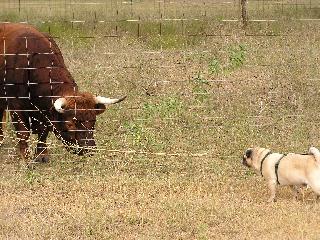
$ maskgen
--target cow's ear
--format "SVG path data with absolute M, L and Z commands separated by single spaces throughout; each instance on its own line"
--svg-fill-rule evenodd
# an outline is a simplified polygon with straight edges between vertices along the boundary
M 99 104 L 99 103 L 95 105 L 95 110 L 97 115 L 101 114 L 102 113 L 106 110 L 106 106 L 103 104 Z

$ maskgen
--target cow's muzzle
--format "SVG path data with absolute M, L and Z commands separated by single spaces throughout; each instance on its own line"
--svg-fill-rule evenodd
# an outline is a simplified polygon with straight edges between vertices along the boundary
M 96 149 L 96 146 L 94 141 L 91 140 L 89 141 L 80 142 L 80 144 L 77 142 L 73 144 L 71 143 L 66 142 L 65 146 L 70 153 L 76 154 L 80 156 L 92 156 Z

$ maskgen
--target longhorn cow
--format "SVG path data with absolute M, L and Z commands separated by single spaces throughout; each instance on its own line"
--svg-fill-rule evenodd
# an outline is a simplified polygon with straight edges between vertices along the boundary
M 46 34 L 40 32 L 30 25 L 22 24 L 4 23 L 0 25 L 0 119 L 3 119 L 5 111 L 9 111 L 15 129 L 19 144 L 20 154 L 24 160 L 29 157 L 28 144 L 28 140 L 31 132 L 38 135 L 38 141 L 35 153 L 36 155 L 35 160 L 43 162 L 48 161 L 48 152 L 46 142 L 47 137 L 50 131 L 54 132 L 55 136 L 61 140 L 65 146 L 74 153 L 82 155 L 90 149 L 95 147 L 95 141 L 93 135 L 96 120 L 96 116 L 104 112 L 107 105 L 121 102 L 125 97 L 115 99 L 98 96 L 85 92 L 80 92 L 76 83 L 67 68 L 60 50 L 53 38 Z M 3 139 L 3 127 L 0 123 L 0 143 Z

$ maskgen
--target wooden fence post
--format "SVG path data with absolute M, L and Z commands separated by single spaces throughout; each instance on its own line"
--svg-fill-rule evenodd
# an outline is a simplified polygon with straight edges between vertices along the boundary
M 240 0 L 241 2 L 241 9 L 242 23 L 244 28 L 246 28 L 248 23 L 248 17 L 247 4 L 247 0 Z

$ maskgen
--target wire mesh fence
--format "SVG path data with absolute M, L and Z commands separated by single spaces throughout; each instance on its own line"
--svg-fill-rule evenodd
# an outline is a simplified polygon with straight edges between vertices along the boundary
M 320 6 L 316 0 L 277 1 L 194 1 L 190 0 L 150 1 L 21 1 L 2 1 L 1 29 L 10 28 L 8 24 L 21 22 L 33 25 L 42 32 L 48 33 L 53 38 L 29 36 L 20 37 L 21 41 L 17 40 L 15 51 L 8 53 L 5 34 L 1 36 L 1 100 L 6 112 L 10 112 L 13 124 L 23 126 L 13 128 L 9 123 L 1 150 L 6 159 L 16 158 L 20 153 L 16 149 L 23 133 L 38 133 L 31 125 L 39 127 L 46 123 L 51 132 L 56 120 L 66 126 L 69 121 L 77 125 L 59 131 L 67 133 L 67 137 L 80 138 L 72 145 L 77 146 L 79 141 L 84 141 L 86 146 L 96 136 L 99 154 L 110 158 L 114 156 L 132 154 L 166 157 L 182 156 L 186 157 L 217 156 L 232 157 L 249 144 L 289 145 L 290 150 L 302 149 L 304 144 L 318 144 L 317 129 L 317 90 L 319 75 L 317 54 L 319 53 L 318 34 Z M 95 122 L 87 117 L 80 123 L 75 123 L 74 116 L 67 121 L 53 118 L 49 113 L 57 99 L 65 96 L 63 89 L 69 89 L 69 83 L 72 89 L 68 95 L 78 97 L 77 85 L 81 91 L 93 92 L 93 96 L 113 96 L 128 95 L 128 100 L 98 116 L 95 131 L 92 126 L 82 126 L 87 122 Z M 59 159 L 73 157 L 62 150 L 62 143 L 49 134 L 48 144 L 50 155 Z M 55 73 L 58 69 L 69 69 L 77 83 L 61 81 L 61 74 Z M 35 156 L 41 154 L 43 138 L 40 142 L 30 135 L 29 145 L 38 146 Z M 29 109 L 25 104 L 9 107 L 16 99 L 28 101 Z M 45 94 L 39 94 L 39 83 L 44 83 Z M 62 66 L 58 60 L 63 55 L 67 66 Z M 45 49 L 40 47 L 46 40 L 48 44 Z M 78 131 L 91 133 L 83 137 Z M 83 111 L 74 104 L 74 111 Z M 54 40 L 61 50 L 61 54 L 55 45 Z M 30 112 L 36 112 L 38 116 L 33 116 Z M 92 107 L 92 112 L 100 110 Z M 8 116 L 3 122 L 8 123 Z
M 80 27 L 83 25 L 93 29 L 97 29 L 101 28 L 106 36 L 111 36 L 130 33 L 134 33 L 138 36 L 150 33 L 162 34 L 168 23 L 173 24 L 175 34 L 187 34 L 195 30 L 208 30 L 205 29 L 208 22 L 230 22 L 236 23 L 244 19 L 250 22 L 277 21 L 286 21 L 290 20 L 303 21 L 319 21 L 319 4 L 317 0 L 276 1 L 240 1 L 236 0 L 230 1 L 195 1 L 177 0 L 167 1 L 163 0 L 129 1 L 70 1 L 66 0 L 56 1 L 25 1 L 4 1 L 2 4 L 2 21 L 7 22 L 17 21 L 33 23 L 45 22 L 49 22 L 48 31 L 51 23 L 64 21 L 74 27 Z M 189 22 L 199 22 L 197 29 Z M 205 34 L 207 31 L 196 31 L 194 32 Z M 93 37 L 96 35 L 90 34 L 82 37 Z

